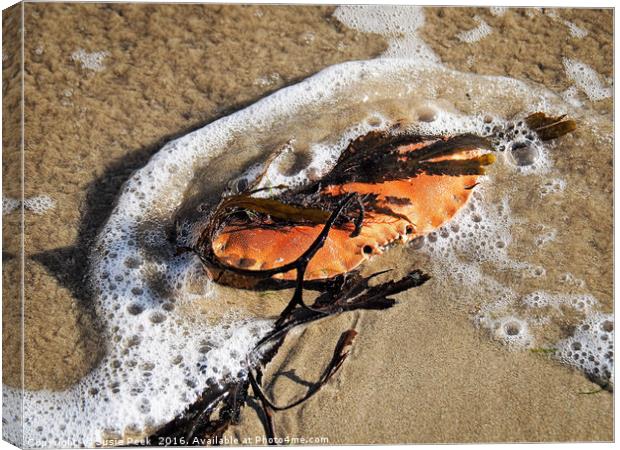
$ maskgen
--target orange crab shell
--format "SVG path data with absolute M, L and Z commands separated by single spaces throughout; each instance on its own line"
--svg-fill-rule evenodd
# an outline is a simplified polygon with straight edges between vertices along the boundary
M 468 200 L 479 176 L 474 175 L 458 176 L 420 174 L 416 177 L 379 183 L 352 183 L 328 186 L 321 192 L 325 195 L 336 196 L 353 192 L 361 194 L 376 194 L 378 206 L 390 208 L 396 215 L 366 211 L 359 235 L 351 238 L 352 226 L 331 229 L 323 246 L 310 261 L 305 274 L 305 280 L 312 280 L 330 278 L 353 270 L 373 255 L 381 253 L 389 244 L 427 234 L 450 220 Z M 251 270 L 264 270 L 278 267 L 295 260 L 309 247 L 323 229 L 323 224 L 315 225 L 300 225 L 278 228 L 247 227 L 242 229 L 235 227 L 225 227 L 213 242 L 213 248 L 217 257 L 228 265 Z M 441 159 L 464 159 L 480 155 L 482 150 L 475 150 L 457 154 Z M 403 146 L 398 151 L 410 152 L 426 146 L 433 141 L 424 142 Z M 280 279 L 295 280 L 295 270 L 273 276 Z

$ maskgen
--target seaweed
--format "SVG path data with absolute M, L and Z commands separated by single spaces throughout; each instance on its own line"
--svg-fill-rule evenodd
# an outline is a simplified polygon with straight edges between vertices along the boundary
M 525 122 L 529 128 L 536 132 L 539 137 L 542 141 L 552 140 L 576 130 L 576 122 L 571 119 L 566 119 L 566 115 L 556 116 L 548 116 L 542 112 L 538 112 L 532 114 L 525 118 Z
M 437 160 L 476 149 L 493 150 L 491 142 L 486 138 L 471 134 L 464 134 L 443 138 L 405 134 L 391 135 L 387 133 L 374 132 L 354 140 L 343 152 L 333 169 L 315 186 L 338 185 L 354 182 L 363 183 L 378 183 L 415 177 L 421 174 L 458 176 L 483 173 L 482 167 L 493 162 L 492 158 L 482 156 L 464 160 Z M 402 152 L 400 146 L 423 142 L 429 144 L 415 151 Z M 304 193 L 317 189 L 312 187 L 304 189 Z M 382 151 L 377 151 L 380 145 Z
M 288 219 L 294 218 L 297 220 L 307 221 L 311 223 L 320 224 L 325 223 L 329 217 L 329 213 L 319 208 L 297 207 L 293 205 L 289 205 L 270 198 L 259 198 L 248 195 L 237 195 L 225 199 L 221 204 L 221 208 L 229 208 L 234 207 L 261 213 L 265 213 L 275 218 Z

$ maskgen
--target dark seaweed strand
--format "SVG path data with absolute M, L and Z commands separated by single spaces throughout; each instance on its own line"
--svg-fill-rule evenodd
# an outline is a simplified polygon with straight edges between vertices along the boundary
M 336 220 L 335 226 L 341 228 L 352 222 L 355 228 L 350 237 L 356 237 L 361 229 L 366 213 L 370 212 L 387 215 L 398 219 L 402 219 L 409 222 L 409 219 L 404 215 L 396 212 L 384 204 L 380 204 L 378 194 L 370 193 L 361 195 L 356 193 L 348 193 L 339 195 L 324 195 L 317 197 L 313 204 L 317 207 L 327 210 L 333 210 L 334 206 L 340 204 L 348 195 L 353 195 L 351 202 L 344 210 L 340 218 Z M 297 193 L 288 196 L 287 201 L 299 204 L 304 201 L 305 193 Z M 411 204 L 410 200 L 405 198 L 399 199 L 392 197 L 388 197 L 385 202 L 396 205 Z M 295 223 L 289 222 L 280 222 L 272 224 L 274 228 L 279 228 L 296 225 Z M 250 225 L 250 229 L 256 225 Z
M 493 150 L 492 144 L 488 139 L 471 134 L 463 134 L 446 138 L 425 138 L 435 140 L 427 146 L 411 152 L 403 153 L 398 150 L 400 146 L 423 141 L 418 136 L 398 135 L 396 140 L 387 138 L 379 152 L 378 137 L 374 135 L 369 144 L 364 140 L 356 140 L 347 147 L 330 173 L 320 181 L 321 186 L 340 185 L 352 182 L 369 183 L 377 183 L 415 177 L 425 172 L 433 174 L 432 166 L 440 162 L 429 161 L 436 158 L 449 156 L 476 149 Z M 471 170 L 462 173 L 458 170 L 462 167 L 458 160 L 441 161 L 442 166 L 453 165 L 450 170 L 444 170 L 446 174 L 456 176 L 469 174 Z M 471 165 L 485 165 L 489 160 L 473 158 L 469 160 Z
M 338 184 L 335 179 L 339 176 L 345 178 L 352 175 L 355 169 L 361 167 L 367 167 L 371 169 L 379 170 L 382 166 L 368 167 L 374 161 L 376 162 L 384 157 L 388 153 L 394 153 L 400 145 L 418 143 L 428 139 L 437 139 L 417 135 L 393 134 L 386 132 L 375 131 L 359 137 L 352 141 L 342 153 L 333 169 L 320 183 L 324 185 L 333 184 Z
M 469 133 L 449 137 L 446 139 L 440 139 L 422 148 L 415 151 L 406 153 L 408 160 L 415 161 L 425 161 L 434 158 L 453 155 L 465 151 L 479 149 L 493 151 L 492 143 L 488 139 Z
M 419 286 L 428 280 L 429 276 L 417 270 L 397 281 L 391 281 L 374 286 L 369 286 L 369 280 L 385 271 L 363 278 L 356 273 L 350 277 L 342 276 L 339 283 L 340 289 L 331 289 L 324 292 L 309 309 L 293 308 L 285 308 L 275 328 L 256 345 L 255 352 L 259 352 L 263 346 L 281 345 L 285 336 L 294 328 L 348 311 L 363 309 L 384 309 L 392 307 L 396 302 L 388 296 L 397 294 L 411 288 Z M 349 329 L 342 334 L 335 348 L 332 358 L 324 370 L 318 381 L 312 385 L 302 397 L 286 405 L 280 405 L 268 398 L 262 386 L 260 368 L 256 370 L 255 376 L 250 360 L 248 363 L 249 371 L 248 376 L 255 395 L 259 398 L 265 417 L 265 425 L 267 436 L 274 437 L 274 412 L 290 409 L 302 403 L 319 392 L 324 385 L 333 377 L 349 354 L 346 349 L 352 345 L 353 339 L 357 333 L 354 329 Z M 303 280 L 303 273 L 298 281 Z M 294 298 L 289 305 L 294 304 Z
M 249 372 L 249 379 L 253 390 L 263 404 L 263 408 L 268 410 L 267 413 L 271 420 L 272 425 L 269 427 L 273 433 L 273 416 L 272 411 L 282 411 L 294 408 L 307 400 L 319 392 L 324 385 L 329 381 L 342 365 L 349 354 L 348 347 L 352 346 L 355 337 L 357 333 L 354 329 L 350 329 L 342 333 L 336 346 L 331 360 L 325 368 L 317 383 L 314 384 L 310 387 L 305 395 L 285 406 L 279 406 L 267 397 L 260 383 L 260 377 L 254 375 L 251 368 Z
M 574 131 L 577 127 L 575 121 L 571 119 L 566 119 L 566 115 L 556 116 L 548 116 L 542 112 L 538 112 L 532 114 L 525 118 L 525 122 L 529 128 L 536 132 L 540 139 L 544 141 L 554 139 Z
M 421 171 L 429 175 L 437 175 L 441 176 L 445 175 L 452 176 L 475 175 L 481 175 L 485 174 L 485 166 L 492 163 L 494 159 L 493 155 L 482 155 L 482 156 L 475 158 L 463 160 L 452 160 L 429 162 L 420 162 L 418 165 Z

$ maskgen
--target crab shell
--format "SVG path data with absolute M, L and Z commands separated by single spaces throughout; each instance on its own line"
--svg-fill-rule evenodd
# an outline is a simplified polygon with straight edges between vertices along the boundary
M 404 242 L 431 232 L 449 221 L 467 202 L 478 179 L 476 175 L 457 176 L 420 174 L 415 177 L 379 183 L 351 183 L 327 186 L 321 193 L 325 195 L 337 196 L 349 193 L 376 194 L 378 206 L 389 208 L 395 215 L 366 211 L 359 236 L 351 237 L 353 226 L 331 229 L 323 246 L 310 261 L 305 274 L 305 280 L 325 279 L 351 271 L 373 256 L 381 253 L 391 244 L 399 241 Z M 298 225 L 275 229 L 271 228 L 251 227 L 241 229 L 234 227 L 225 227 L 213 241 L 213 248 L 217 257 L 226 264 L 245 269 L 260 270 L 275 268 L 296 260 L 315 240 L 323 228 L 323 224 L 313 225 Z M 465 159 L 480 155 L 482 150 L 476 149 L 447 157 L 435 159 Z M 399 152 L 410 152 L 426 146 L 434 141 L 424 141 L 419 143 L 401 146 Z M 274 278 L 294 281 L 296 274 L 294 270 L 284 273 L 275 274 Z

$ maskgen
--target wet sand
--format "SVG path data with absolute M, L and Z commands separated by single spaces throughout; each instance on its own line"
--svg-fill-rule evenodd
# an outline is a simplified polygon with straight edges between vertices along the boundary
M 25 44 L 26 196 L 48 194 L 57 205 L 43 216 L 26 212 L 25 259 L 25 386 L 30 389 L 65 389 L 89 371 L 100 358 L 96 318 L 89 307 L 89 292 L 83 287 L 89 245 L 110 212 L 123 181 L 167 141 L 247 105 L 277 89 L 341 61 L 374 58 L 387 47 L 382 36 L 351 31 L 330 16 L 334 8 L 194 5 L 101 5 L 27 4 L 25 14 L 28 37 Z M 427 285 L 402 298 L 402 303 L 388 312 L 343 316 L 306 331 L 295 345 L 287 345 L 273 370 L 295 369 L 295 375 L 307 380 L 317 376 L 322 364 L 310 364 L 318 347 L 324 349 L 323 362 L 340 333 L 356 321 L 359 334 L 353 353 L 336 378 L 312 400 L 298 408 L 276 416 L 278 436 L 326 436 L 330 443 L 463 442 L 612 440 L 612 393 L 585 394 L 599 388 L 579 373 L 531 351 L 509 352 L 472 327 L 472 313 L 446 298 L 431 298 Z M 497 18 L 484 9 L 428 9 L 421 36 L 448 66 L 464 71 L 511 76 L 540 83 L 559 92 L 570 86 L 562 65 L 562 56 L 580 58 L 604 76 L 612 76 L 612 15 L 610 11 L 562 11 L 561 16 L 590 31 L 584 39 L 575 39 L 564 24 L 545 15 L 528 16 L 524 11 L 511 11 Z M 570 162 L 559 158 L 557 164 L 566 171 L 580 167 L 582 180 L 597 180 L 587 186 L 596 200 L 592 216 L 599 220 L 589 239 L 598 245 L 582 268 L 589 286 L 607 310 L 611 310 L 611 154 L 594 159 L 585 155 Z M 17 296 L 6 288 L 3 297 L 4 384 L 16 386 L 20 379 L 19 346 L 15 344 L 19 312 Z M 495 34 L 472 45 L 454 39 L 457 31 L 474 27 L 473 15 L 478 14 L 494 28 Z M 227 433 L 243 438 L 264 434 L 255 410 L 244 408 L 241 424 Z M 5 253 L 19 255 L 19 242 L 9 239 L 19 222 L 18 213 L 4 216 Z M 102 70 L 71 57 L 80 48 L 87 52 L 108 52 L 101 58 Z M 4 286 L 11 286 L 19 273 L 19 258 L 10 257 L 4 261 Z M 3 161 L 5 195 L 20 195 L 9 182 L 18 178 L 18 167 L 7 163 Z M 282 403 L 300 389 L 281 377 L 274 389 Z M 585 103 L 601 114 L 611 115 L 612 100 Z M 5 133 L 5 147 L 16 148 L 15 135 Z

